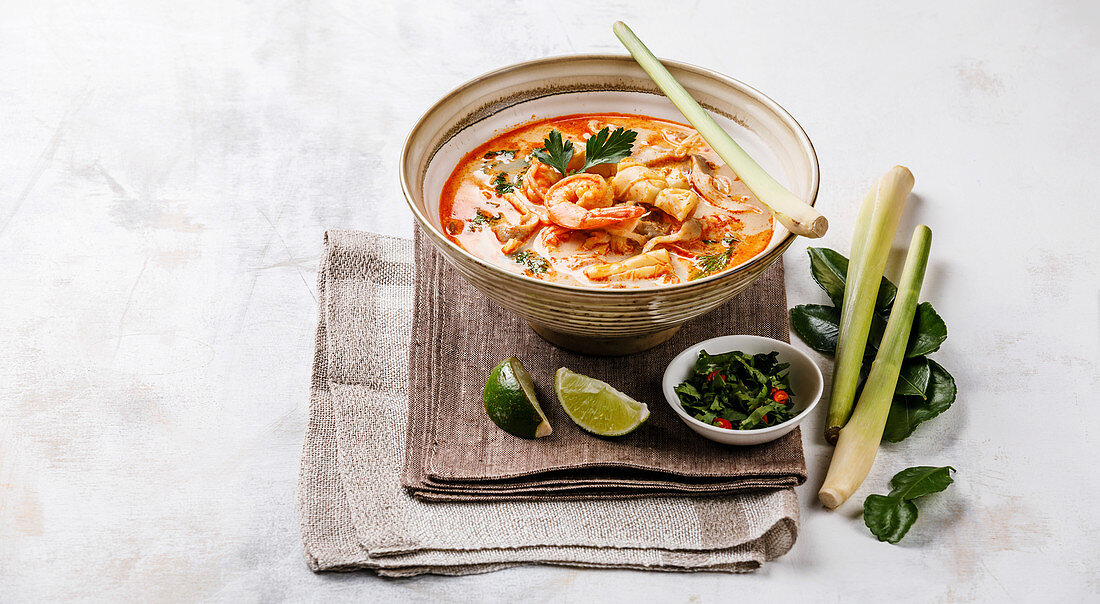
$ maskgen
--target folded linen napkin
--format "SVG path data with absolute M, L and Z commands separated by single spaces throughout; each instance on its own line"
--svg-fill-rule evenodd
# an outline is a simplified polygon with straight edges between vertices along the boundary
M 613 358 L 574 354 L 545 342 L 520 319 L 495 305 L 465 282 L 419 230 L 415 239 L 416 279 L 410 367 L 409 426 L 403 483 L 415 497 L 433 501 L 524 500 L 575 498 L 641 497 L 663 494 L 700 495 L 727 494 L 755 489 L 794 486 L 805 481 L 806 471 L 799 430 L 768 444 L 751 447 L 732 447 L 705 440 L 694 432 L 670 409 L 660 389 L 664 368 L 683 348 L 717 335 L 745 332 L 789 341 L 782 263 L 777 263 L 749 288 L 727 304 L 685 325 L 670 341 L 638 355 Z M 649 406 L 651 418 L 634 433 L 612 439 L 594 438 L 572 423 L 558 403 L 552 386 L 554 373 L 561 366 L 605 381 Z M 541 405 L 555 431 L 549 436 L 535 440 L 519 439 L 499 429 L 485 415 L 481 392 L 490 369 L 508 356 L 517 356 L 534 378 Z
M 764 489 L 729 496 L 583 500 L 428 503 L 412 498 L 399 483 L 404 464 L 409 389 L 408 358 L 411 331 L 414 276 L 411 241 L 349 231 L 327 232 L 318 288 L 320 307 L 311 393 L 310 416 L 303 451 L 298 498 L 303 542 L 310 568 L 316 571 L 370 569 L 389 577 L 430 573 L 456 575 L 491 571 L 516 565 L 536 563 L 605 568 L 626 568 L 672 571 L 750 571 L 790 550 L 798 533 L 798 503 L 792 488 Z

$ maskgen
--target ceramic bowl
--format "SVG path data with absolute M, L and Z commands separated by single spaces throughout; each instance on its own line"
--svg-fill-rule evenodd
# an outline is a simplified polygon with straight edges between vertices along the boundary
M 509 128 L 534 120 L 579 113 L 613 112 L 639 114 L 683 122 L 682 116 L 629 56 L 580 55 L 551 58 L 518 64 L 483 75 L 457 88 L 432 106 L 414 127 L 404 145 L 400 168 L 403 193 L 423 233 L 462 277 L 496 303 L 523 318 L 544 338 L 564 348 L 591 354 L 618 355 L 635 353 L 667 340 L 685 322 L 717 307 L 748 287 L 788 248 L 794 236 L 777 223 L 772 240 L 762 253 L 736 268 L 692 282 L 646 289 L 605 289 L 550 283 L 512 272 L 475 257 L 443 235 L 439 213 L 440 194 L 447 178 L 466 152 Z M 816 154 L 805 132 L 785 110 L 760 92 L 736 80 L 702 68 L 665 61 L 672 74 L 761 165 L 796 194 L 813 204 L 818 190 L 819 174 Z
M 789 433 L 811 414 L 821 398 L 824 381 L 820 369 L 807 355 L 786 342 L 760 336 L 744 335 L 729 335 L 706 340 L 685 350 L 670 362 L 663 376 L 662 390 L 668 403 L 680 418 L 693 430 L 707 439 L 726 444 L 737 445 L 754 445 L 769 442 Z M 797 414 L 791 419 L 775 426 L 752 430 L 730 430 L 707 424 L 693 418 L 684 410 L 674 389 L 688 378 L 699 354 L 703 349 L 712 354 L 739 351 L 749 354 L 779 352 L 779 362 L 790 364 L 789 373 L 789 383 L 794 394 L 791 398 Z

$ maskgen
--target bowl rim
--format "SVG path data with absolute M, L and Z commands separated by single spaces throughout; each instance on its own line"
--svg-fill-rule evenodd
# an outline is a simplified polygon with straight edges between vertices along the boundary
M 597 288 L 546 281 L 510 271 L 478 257 L 456 244 L 433 226 L 431 222 L 419 209 L 413 200 L 412 189 L 404 167 L 409 163 L 413 140 L 430 117 L 450 101 L 468 88 L 484 80 L 544 64 L 566 63 L 576 61 L 609 60 L 637 64 L 630 55 L 606 53 L 583 53 L 577 54 L 555 55 L 512 64 L 483 73 L 462 83 L 449 91 L 427 109 L 415 123 L 403 142 L 398 170 L 401 188 L 407 204 L 420 226 L 428 231 L 432 237 L 448 246 L 451 250 L 506 279 L 523 279 L 533 287 L 572 293 L 583 293 L 589 295 L 614 297 L 645 292 L 671 292 L 697 287 L 730 279 L 762 262 L 768 263 L 781 256 L 796 235 L 790 232 L 769 252 L 759 254 L 733 269 L 689 282 L 646 288 L 617 289 L 613 288 Z M 667 66 L 718 80 L 741 90 L 771 111 L 790 127 L 811 161 L 811 194 L 808 203 L 813 207 L 816 203 L 820 185 L 820 168 L 817 154 L 812 142 L 800 124 L 778 103 L 757 89 L 741 81 L 712 70 L 689 63 L 660 58 L 661 62 Z M 488 118 L 488 116 L 467 124 L 462 131 Z
M 792 429 L 800 423 L 816 408 L 824 393 L 824 377 L 819 366 L 811 357 L 788 342 L 768 337 L 749 334 L 728 334 L 699 342 L 688 347 L 674 357 L 668 364 L 662 377 L 662 391 L 666 401 L 676 414 L 694 428 L 703 428 L 710 434 L 728 437 L 732 435 L 747 438 L 754 436 L 765 436 L 774 434 L 777 438 L 786 432 L 775 434 L 784 429 Z M 730 430 L 707 424 L 690 416 L 683 409 L 678 396 L 674 390 L 676 384 L 670 383 L 672 367 L 689 354 L 696 355 L 710 343 L 728 338 L 756 340 L 779 345 L 786 352 L 803 358 L 814 368 L 817 379 L 817 391 L 811 402 L 798 414 L 786 421 L 766 428 L 747 430 Z M 736 347 L 714 353 L 719 354 L 736 350 Z

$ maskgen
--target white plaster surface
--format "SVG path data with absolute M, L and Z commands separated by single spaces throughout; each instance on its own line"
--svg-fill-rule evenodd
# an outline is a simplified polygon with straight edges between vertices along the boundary
M 82 600 L 505 601 L 1095 601 L 1100 595 L 1097 459 L 1098 307 L 1100 16 L 1096 2 L 536 2 L 352 1 L 66 2 L 9 0 L 0 5 L 0 549 L 0 601 Z M 955 375 L 961 392 L 953 409 L 899 446 L 886 446 L 859 496 L 886 491 L 889 475 L 912 464 L 952 464 L 958 483 L 922 503 L 920 521 L 901 545 L 878 544 L 863 527 L 856 502 L 830 514 L 814 503 L 829 451 L 818 439 L 821 416 L 804 433 L 811 479 L 799 492 L 804 505 L 802 535 L 791 553 L 753 576 L 675 575 L 533 567 L 470 577 L 385 580 L 366 574 L 313 576 L 302 558 L 294 499 L 315 317 L 315 269 L 325 228 L 358 228 L 409 236 L 412 224 L 396 180 L 399 148 L 412 123 L 436 98 L 472 76 L 515 61 L 576 52 L 621 52 L 609 25 L 622 17 L 660 54 L 722 71 L 764 90 L 802 122 L 821 156 L 820 206 L 833 225 L 823 243 L 846 252 L 856 205 L 873 179 L 897 162 L 911 167 L 918 183 L 897 244 L 921 221 L 934 228 L 933 259 L 925 292 L 949 323 L 950 339 L 935 357 Z M 788 254 L 789 303 L 825 301 L 809 278 L 802 240 Z

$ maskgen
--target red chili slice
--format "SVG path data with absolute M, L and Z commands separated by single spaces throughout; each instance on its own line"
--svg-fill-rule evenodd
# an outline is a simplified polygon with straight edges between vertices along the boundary
M 730 421 L 724 418 L 716 418 L 714 421 L 714 425 L 721 428 L 728 429 L 732 429 L 732 425 Z
M 781 404 L 787 404 L 789 401 L 789 396 L 786 391 L 773 388 L 771 392 L 771 398 L 775 401 Z

